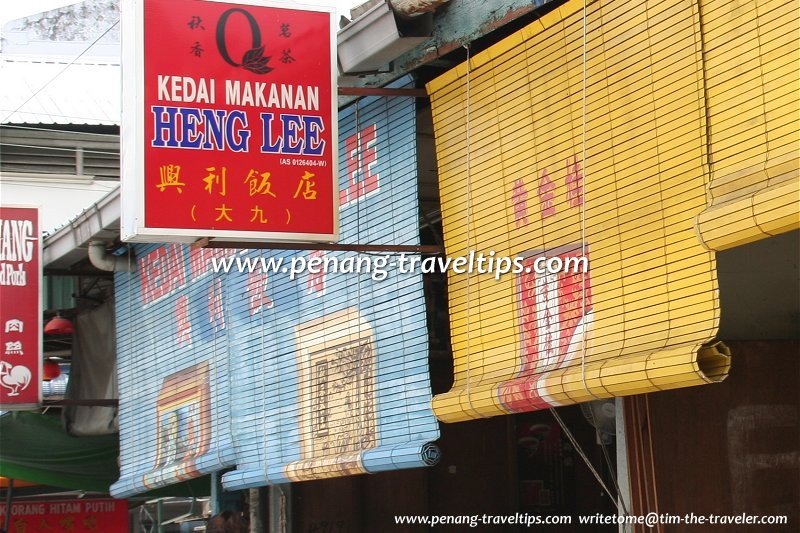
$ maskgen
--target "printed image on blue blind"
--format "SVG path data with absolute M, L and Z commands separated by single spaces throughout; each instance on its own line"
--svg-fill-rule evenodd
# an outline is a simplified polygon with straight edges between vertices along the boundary
M 438 449 L 431 443 L 439 437 L 438 423 L 432 413 L 428 363 L 428 343 L 421 273 L 401 273 L 395 264 L 399 256 L 345 252 L 281 252 L 254 249 L 243 256 L 255 260 L 327 266 L 327 272 L 307 270 L 292 280 L 284 274 L 255 273 L 227 279 L 234 294 L 229 323 L 236 334 L 230 338 L 231 376 L 231 418 L 238 468 L 223 475 L 223 485 L 228 489 L 431 465 L 438 459 Z M 341 243 L 419 245 L 415 103 L 411 97 L 365 98 L 339 112 L 339 158 Z M 408 77 L 392 86 L 409 86 Z
M 225 274 L 214 273 L 208 260 L 211 255 L 223 255 L 216 251 L 192 250 L 185 246 L 173 245 L 138 245 L 134 247 L 136 267 L 134 272 L 115 273 L 120 442 L 120 480 L 111 487 L 112 496 L 124 497 L 212 472 L 234 464 L 235 459 L 229 423 L 230 383 L 228 365 L 228 345 L 231 332 L 226 317 Z

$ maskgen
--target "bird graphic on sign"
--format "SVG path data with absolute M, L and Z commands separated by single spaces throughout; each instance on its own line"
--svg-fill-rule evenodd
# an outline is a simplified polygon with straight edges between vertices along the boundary
M 31 371 L 27 367 L 20 365 L 15 366 L 8 362 L 2 361 L 0 364 L 0 384 L 11 391 L 7 396 L 18 396 L 19 392 L 27 388 L 31 381 L 32 377 Z

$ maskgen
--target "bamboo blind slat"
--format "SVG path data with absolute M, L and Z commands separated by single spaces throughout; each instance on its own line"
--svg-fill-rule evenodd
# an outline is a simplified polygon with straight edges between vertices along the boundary
M 723 250 L 800 228 L 800 41 L 797 37 L 800 27 L 800 4 L 796 0 L 740 3 L 700 1 L 705 31 L 708 101 L 708 118 L 712 164 L 709 205 L 697 218 L 697 228 L 702 242 L 712 250 Z

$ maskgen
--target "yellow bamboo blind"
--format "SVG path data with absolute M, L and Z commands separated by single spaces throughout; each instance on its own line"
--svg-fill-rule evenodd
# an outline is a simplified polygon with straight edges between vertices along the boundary
M 451 391 L 434 397 L 433 406 L 438 419 L 448 422 L 717 381 L 726 377 L 730 362 L 723 346 L 708 344 L 716 333 L 719 316 L 714 255 L 698 241 L 694 219 L 706 208 L 709 179 L 699 11 L 693 2 L 671 0 L 658 2 L 632 1 L 590 2 L 586 15 L 585 94 L 584 90 L 583 1 L 571 1 L 429 83 L 436 139 L 445 240 L 448 256 L 462 256 L 472 250 L 506 256 L 589 257 L 590 269 L 584 274 L 506 274 L 497 282 L 492 275 L 448 274 L 455 381 Z
M 732 2 L 724 0 L 702 0 L 700 4 L 703 25 L 709 130 L 712 165 L 711 200 L 709 207 L 698 218 L 698 229 L 704 243 L 712 249 L 723 250 L 800 227 L 800 38 L 800 3 L 796 0 L 774 0 L 755 2 Z

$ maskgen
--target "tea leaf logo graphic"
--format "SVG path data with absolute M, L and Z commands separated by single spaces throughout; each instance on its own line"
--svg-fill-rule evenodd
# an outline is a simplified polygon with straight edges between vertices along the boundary
M 257 74 L 266 74 L 274 69 L 266 65 L 271 57 L 263 57 L 264 50 L 264 46 L 259 46 L 261 47 L 251 49 L 244 54 L 242 60 L 242 67 Z

